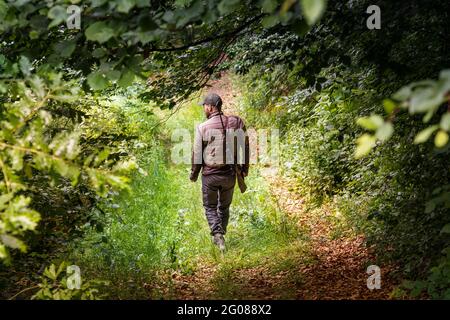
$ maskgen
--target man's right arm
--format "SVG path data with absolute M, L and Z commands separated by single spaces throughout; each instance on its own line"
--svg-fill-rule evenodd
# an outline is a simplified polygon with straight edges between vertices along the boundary
M 202 167 L 203 161 L 203 141 L 200 129 L 197 127 L 194 139 L 194 143 L 193 148 L 191 160 L 191 167 L 190 180 L 194 182 L 198 179 L 198 176 Z

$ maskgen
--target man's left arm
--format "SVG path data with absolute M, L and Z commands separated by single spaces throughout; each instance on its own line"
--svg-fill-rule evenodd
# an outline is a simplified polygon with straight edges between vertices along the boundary
M 241 127 L 245 134 L 244 155 L 244 162 L 242 166 L 242 170 L 241 170 L 244 177 L 246 177 L 247 176 L 249 172 L 250 160 L 250 153 L 249 138 L 246 127 L 242 119 L 241 120 Z

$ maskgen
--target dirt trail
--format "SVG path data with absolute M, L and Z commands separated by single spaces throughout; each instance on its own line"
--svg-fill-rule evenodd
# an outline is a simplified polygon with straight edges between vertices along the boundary
M 365 244 L 363 236 L 350 236 L 342 235 L 336 239 L 332 239 L 333 226 L 326 218 L 331 214 L 326 208 L 322 208 L 322 213 L 319 217 L 316 212 L 312 214 L 303 209 L 303 201 L 300 195 L 289 190 L 287 186 L 293 185 L 281 177 L 268 177 L 271 183 L 273 194 L 278 200 L 280 206 L 286 213 L 295 217 L 300 225 L 306 226 L 309 231 L 311 239 L 312 253 L 316 261 L 313 265 L 299 266 L 298 272 L 302 272 L 304 281 L 297 291 L 297 298 L 302 299 L 388 299 L 395 286 L 388 274 L 393 271 L 391 267 L 382 267 L 382 285 L 380 290 L 368 290 L 367 285 L 367 279 L 369 275 L 366 272 L 368 266 L 374 263 L 375 259 Z
M 355 236 L 341 235 L 337 238 L 332 236 L 333 227 L 328 218 L 332 213 L 325 207 L 321 210 L 320 214 L 308 212 L 305 208 L 302 196 L 288 187 L 294 184 L 277 175 L 271 170 L 267 170 L 263 173 L 270 186 L 271 192 L 279 207 L 284 213 L 292 217 L 308 234 L 313 262 L 304 264 L 304 259 L 298 256 L 298 262 L 293 268 L 275 273 L 269 271 L 267 267 L 263 262 L 257 267 L 234 270 L 228 281 L 232 280 L 238 284 L 241 291 L 245 288 L 244 292 L 236 292 L 236 298 L 255 299 L 278 299 L 282 298 L 309 299 L 388 299 L 395 286 L 389 275 L 393 268 L 388 267 L 382 267 L 381 290 L 368 290 L 366 283 L 368 276 L 365 269 L 376 260 L 365 245 L 364 236 Z M 183 299 L 202 299 L 215 298 L 214 293 L 216 284 L 212 283 L 216 275 L 216 266 L 200 266 L 195 274 L 189 276 L 173 275 L 175 297 Z M 210 86 L 206 91 L 218 93 L 224 99 L 224 114 L 237 114 L 236 102 L 237 92 L 232 86 L 231 82 L 227 75 L 223 75 L 219 80 L 210 81 Z

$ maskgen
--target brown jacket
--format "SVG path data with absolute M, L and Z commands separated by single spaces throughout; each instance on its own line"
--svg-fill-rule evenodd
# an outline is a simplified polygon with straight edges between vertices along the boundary
M 243 120 L 236 116 L 226 116 L 219 112 L 215 112 L 209 116 L 207 120 L 199 125 L 196 130 L 192 159 L 191 180 L 196 180 L 202 168 L 202 175 L 210 175 L 214 174 L 223 175 L 234 175 L 236 170 L 235 166 L 239 165 L 243 174 L 247 176 L 249 168 L 249 140 Z M 224 128 L 226 140 L 224 140 Z

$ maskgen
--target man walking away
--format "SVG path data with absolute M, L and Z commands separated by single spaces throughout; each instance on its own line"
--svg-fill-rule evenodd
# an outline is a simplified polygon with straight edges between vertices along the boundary
M 229 218 L 229 208 L 232 201 L 233 193 L 237 175 L 239 180 L 239 185 L 243 193 L 244 189 L 242 187 L 244 177 L 248 176 L 249 164 L 249 141 L 243 120 L 236 116 L 225 116 L 222 112 L 222 99 L 218 94 L 210 93 L 200 103 L 203 107 L 207 120 L 197 127 L 192 157 L 192 166 L 190 180 L 194 182 L 197 180 L 200 170 L 202 170 L 202 184 L 203 204 L 213 240 L 221 251 L 225 251 L 225 236 Z

